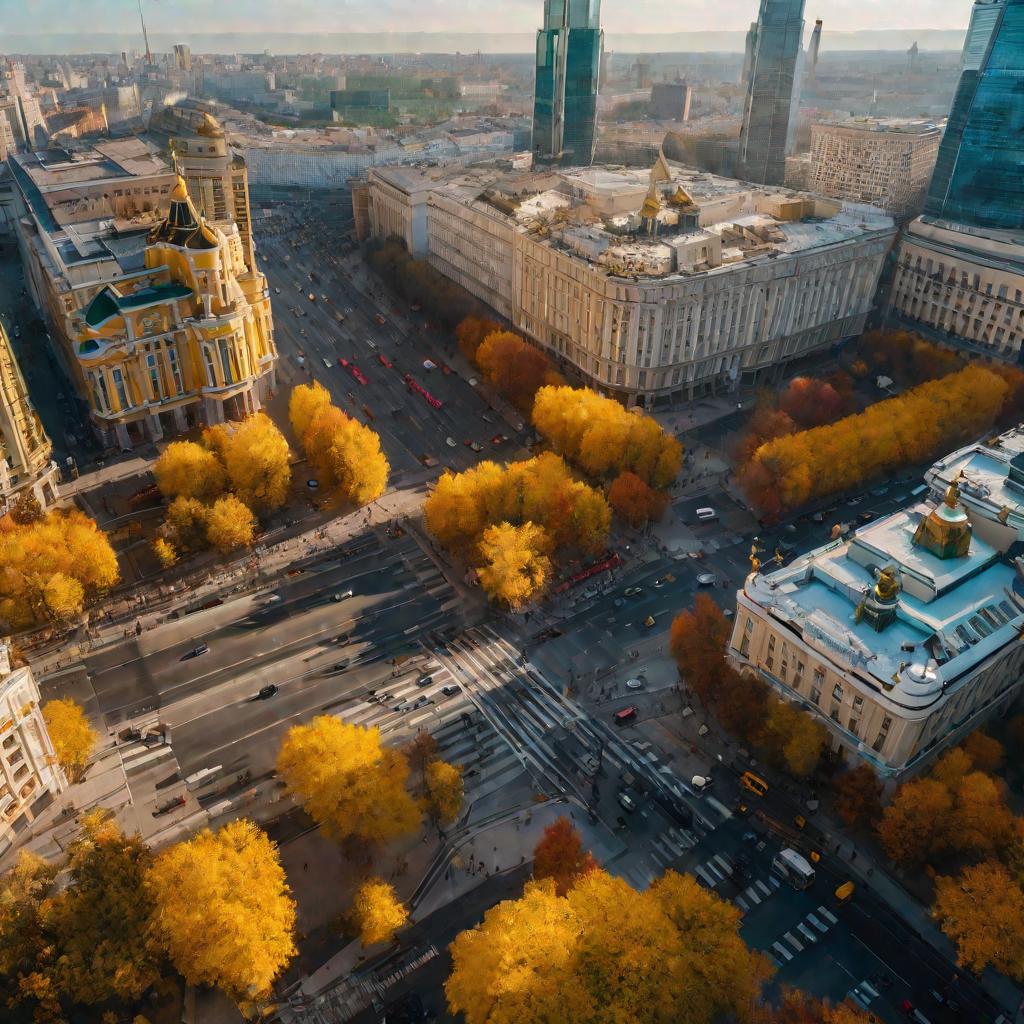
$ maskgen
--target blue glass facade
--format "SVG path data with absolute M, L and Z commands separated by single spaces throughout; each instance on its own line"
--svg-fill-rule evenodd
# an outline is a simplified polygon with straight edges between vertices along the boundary
M 599 25 L 600 0 L 545 0 L 544 25 L 537 37 L 535 95 L 532 150 L 537 161 L 555 161 L 575 165 L 588 165 L 592 162 L 596 137 L 596 107 L 604 36 Z
M 980 0 L 975 6 L 965 45 L 961 75 L 925 205 L 925 215 L 972 227 L 1008 230 L 1024 230 L 1024 0 Z
M 785 159 L 798 57 L 802 47 L 804 0 L 761 0 L 758 22 L 751 38 L 752 49 L 736 173 L 750 182 L 766 184 L 782 184 L 785 177 Z

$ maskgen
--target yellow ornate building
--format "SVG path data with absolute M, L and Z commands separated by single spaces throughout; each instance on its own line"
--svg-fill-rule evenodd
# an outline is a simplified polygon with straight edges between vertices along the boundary
M 74 349 L 96 424 L 125 449 L 142 439 L 156 439 L 200 423 L 217 423 L 257 411 L 274 383 L 276 356 L 270 304 L 264 275 L 249 266 L 245 244 L 234 222 L 211 227 L 197 212 L 181 177 L 171 193 L 168 216 L 151 230 L 144 255 L 145 269 L 105 286 L 72 321 Z

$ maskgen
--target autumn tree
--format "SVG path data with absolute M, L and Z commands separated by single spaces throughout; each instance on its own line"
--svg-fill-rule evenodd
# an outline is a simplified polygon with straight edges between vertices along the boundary
M 715 699 L 721 686 L 726 671 L 725 650 L 731 632 L 728 621 L 719 607 L 707 594 L 699 593 L 696 597 L 693 608 L 677 615 L 671 624 L 669 646 L 683 680 L 705 706 Z
M 773 696 L 770 701 L 767 721 L 760 741 L 766 747 L 777 766 L 797 778 L 806 778 L 814 772 L 828 743 L 828 731 L 818 720 L 803 710 Z
M 216 832 L 206 829 L 184 842 L 162 849 L 146 874 L 146 889 L 154 905 L 153 933 L 188 984 L 217 986 L 243 1008 L 268 994 L 273 983 L 295 955 L 294 939 L 295 909 L 275 845 L 253 822 L 235 819 Z
M 665 488 L 674 481 L 682 464 L 683 449 L 675 437 L 666 433 L 654 419 L 636 410 L 627 410 L 615 400 L 604 397 L 589 389 L 563 386 L 545 386 L 536 393 L 531 420 L 538 432 L 548 440 L 554 450 L 595 478 L 614 477 L 626 469 L 653 488 Z
M 845 823 L 852 827 L 874 826 L 882 814 L 881 798 L 882 786 L 875 772 L 869 765 L 862 763 L 844 773 L 833 785 L 836 811 Z
M 48 701 L 41 709 L 58 763 L 71 782 L 78 782 L 83 775 L 98 741 L 98 735 L 89 722 L 82 707 L 71 698 L 61 698 Z
M 25 626 L 50 619 L 68 619 L 81 613 L 88 602 L 114 585 L 120 579 L 117 559 L 108 539 L 93 520 L 75 509 L 65 511 L 51 510 L 42 518 L 20 526 L 9 516 L 0 519 L 0 616 L 14 626 Z
M 425 788 L 431 817 L 438 825 L 448 825 L 456 820 L 462 807 L 464 795 L 464 787 L 461 768 L 442 760 L 432 760 L 425 769 Z
M 485 379 L 497 392 L 507 399 L 522 412 L 529 413 L 538 390 L 545 385 L 561 386 L 564 382 L 544 353 L 511 331 L 498 331 L 487 335 L 477 349 L 474 359 Z
M 478 349 L 485 338 L 501 330 L 501 325 L 492 320 L 474 315 L 469 315 L 459 322 L 455 330 L 456 340 L 463 355 L 471 362 L 475 362 Z
M 332 405 L 330 394 L 320 383 L 314 382 L 293 387 L 289 399 L 289 419 L 295 436 L 301 442 L 313 421 Z
M 850 1000 L 837 1004 L 833 1004 L 792 988 L 784 988 L 777 1007 L 767 1011 L 763 1019 L 763 1024 L 872 1024 L 875 1020 L 874 1016 L 864 1011 Z
M 256 519 L 249 506 L 233 495 L 230 494 L 216 500 L 206 512 L 205 521 L 206 538 L 211 545 L 224 554 L 249 545 L 254 541 L 256 526 Z
M 201 550 L 207 545 L 207 520 L 210 508 L 197 499 L 180 496 L 173 500 L 169 506 L 164 530 L 166 534 L 165 541 L 177 552 L 191 552 Z
M 9 513 L 14 523 L 20 526 L 26 526 L 41 520 L 44 515 L 43 509 L 33 490 L 27 489 L 21 493 L 11 506 Z
M 537 879 L 550 878 L 554 880 L 557 896 L 563 896 L 582 877 L 597 869 L 597 865 L 590 852 L 584 849 L 581 836 L 567 817 L 561 816 L 545 828 L 543 835 L 534 848 L 533 861 L 533 876 Z
M 157 485 L 164 497 L 170 500 L 178 497 L 193 498 L 203 502 L 209 502 L 224 493 L 227 485 L 227 474 L 217 455 L 207 447 L 190 441 L 174 441 L 166 447 L 154 465 L 153 471 Z
M 756 745 L 761 741 L 768 716 L 769 703 L 773 698 L 766 684 L 753 675 L 744 675 L 738 672 L 730 665 L 726 664 L 717 688 L 716 703 L 716 716 L 723 728 L 745 745 Z
M 285 438 L 269 418 L 264 413 L 257 413 L 244 419 L 232 433 L 224 457 L 226 473 L 235 496 L 258 514 L 266 514 L 281 508 L 287 501 L 291 480 L 290 451 Z
M 54 967 L 55 984 L 77 1001 L 94 1004 L 113 999 L 135 1001 L 159 979 L 159 951 L 153 948 L 148 936 L 152 902 L 144 882 L 153 857 L 140 835 L 125 836 L 114 821 L 104 817 L 104 813 L 94 811 L 84 816 L 82 833 L 71 846 L 68 867 L 70 884 L 47 902 L 44 913 L 44 925 L 54 938 L 59 954 Z
M 325 714 L 304 725 L 293 726 L 286 735 L 277 757 L 277 770 L 291 791 L 298 796 L 306 810 L 324 829 L 326 833 L 337 839 L 353 838 L 368 843 L 383 843 L 416 830 L 420 819 L 416 805 L 406 789 L 410 766 L 400 751 L 382 746 L 378 728 L 362 728 Z
M 1005 758 L 1005 749 L 1001 743 L 980 730 L 976 730 L 967 737 L 961 745 L 976 770 L 990 774 L 996 774 L 1002 769 Z
M 398 930 L 404 926 L 408 918 L 408 912 L 397 896 L 394 887 L 381 878 L 371 877 L 361 884 L 355 894 L 352 910 L 352 917 L 360 934 L 360 941 L 364 947 L 392 940 Z
M 667 504 L 667 499 L 665 495 L 649 486 L 635 474 L 629 471 L 623 471 L 615 479 L 609 488 L 608 501 L 614 513 L 628 525 L 636 529 L 661 519 Z
M 850 395 L 841 393 L 829 382 L 809 377 L 797 377 L 792 380 L 778 399 L 778 409 L 800 428 L 805 429 L 832 422 L 850 413 L 853 408 Z
M 956 945 L 958 963 L 978 973 L 990 966 L 1017 981 L 1024 981 L 1024 894 L 1018 881 L 1010 875 L 1004 866 L 994 862 L 986 862 L 965 868 L 958 876 L 937 878 L 933 913 L 945 933 Z
M 424 729 L 420 729 L 414 738 L 406 744 L 403 751 L 412 770 L 416 772 L 419 776 L 422 785 L 426 784 L 426 767 L 440 756 L 437 742 L 433 735 Z
M 515 610 L 522 609 L 545 588 L 551 576 L 551 562 L 547 553 L 551 547 L 551 541 L 543 528 L 531 522 L 519 526 L 503 523 L 486 528 L 479 543 L 481 563 L 478 573 L 481 585 L 489 597 Z
M 749 950 L 738 935 L 740 911 L 700 887 L 692 877 L 669 872 L 640 894 L 621 879 L 596 870 L 581 878 L 564 896 L 557 895 L 553 879 L 528 882 L 521 899 L 504 901 L 486 912 L 482 925 L 459 934 L 450 948 L 454 967 L 445 987 L 450 1011 L 464 1014 L 467 1024 L 526 1024 L 566 1020 L 605 1024 L 629 1020 L 638 1024 L 676 1024 L 683 1015 L 688 1024 L 707 1024 L 730 1015 L 748 1018 L 771 971 L 765 958 Z
M 172 541 L 159 535 L 153 542 L 153 551 L 162 568 L 169 568 L 177 562 L 179 554 Z
M 911 868 L 921 866 L 936 855 L 945 852 L 952 843 L 951 829 L 952 825 L 953 799 L 947 786 L 933 779 L 925 778 L 905 783 L 900 787 L 891 803 L 885 808 L 878 829 L 881 840 L 889 857 L 898 864 Z

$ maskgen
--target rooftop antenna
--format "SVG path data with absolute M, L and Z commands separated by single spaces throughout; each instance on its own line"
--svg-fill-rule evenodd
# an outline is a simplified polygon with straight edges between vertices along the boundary
M 138 0 L 138 7 L 144 40 L 146 60 L 147 65 L 152 64 L 152 56 L 148 41 L 148 36 L 144 20 L 142 6 L 142 0 Z

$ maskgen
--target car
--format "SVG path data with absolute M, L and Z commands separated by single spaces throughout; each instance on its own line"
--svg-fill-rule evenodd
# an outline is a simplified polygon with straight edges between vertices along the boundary
M 344 659 L 332 665 L 332 671 L 343 671 L 347 669 L 351 663 L 350 659 Z
M 865 524 L 872 522 L 879 514 L 872 510 L 866 510 L 859 513 L 857 517 L 858 523 Z
M 280 295 L 281 293 L 280 288 L 275 286 L 274 289 L 274 293 Z
M 442 694 L 447 697 L 451 697 L 462 691 L 460 684 L 451 684 L 444 686 L 441 690 Z
M 383 353 L 378 353 L 377 357 L 380 364 L 387 368 L 392 368 L 393 364 L 391 360 Z
M 258 692 L 257 699 L 262 700 L 270 699 L 279 692 L 279 686 L 272 684 L 262 687 Z
M 633 597 L 641 595 L 643 592 L 643 587 L 639 586 L 632 586 L 626 588 L 623 593 L 628 597 Z
M 695 510 L 695 515 L 698 521 L 711 521 L 717 519 L 717 514 L 714 509 L 705 507 L 706 508 L 699 508 Z
M 428 705 L 434 703 L 432 699 L 424 695 L 422 695 L 412 702 L 411 706 L 411 710 L 415 710 Z
M 717 584 L 717 576 L 713 573 L 702 573 L 697 576 L 697 583 L 702 586 L 713 586 Z
M 639 690 L 643 689 L 644 684 L 642 680 L 635 678 L 631 678 L 626 681 L 625 685 L 628 690 Z
M 445 438 L 445 442 L 449 447 L 453 448 L 457 448 L 457 442 L 450 436 Z
M 467 383 L 472 387 L 477 387 L 479 382 L 476 377 L 470 377 L 467 379 Z
M 355 380 L 362 385 L 368 384 L 368 380 L 356 364 L 340 356 L 338 360 L 340 366 L 348 371 Z
M 662 578 L 657 578 L 659 579 L 654 580 L 652 585 L 655 589 L 659 589 L 664 586 L 666 581 Z
M 637 712 L 635 707 L 630 706 L 615 712 L 612 716 L 613 723 L 617 726 L 623 726 L 637 718 Z
M 599 774 L 600 768 L 600 764 L 596 757 L 589 753 L 585 753 L 580 758 L 579 763 L 582 770 L 585 775 L 593 779 Z
M 500 446 L 505 443 L 509 439 L 504 435 L 499 433 L 495 435 L 491 438 L 491 443 L 495 446 Z
M 380 325 L 386 324 L 386 318 L 379 312 L 374 314 L 373 318 L 376 323 Z
M 192 657 L 198 657 L 204 655 L 209 652 L 210 649 L 207 643 L 203 642 L 192 649 L 190 653 Z
M 307 480 L 307 487 L 311 490 L 315 490 L 319 488 L 319 483 L 317 479 L 311 478 Z
M 634 798 L 628 792 L 620 791 L 617 796 L 617 799 L 620 805 L 625 810 L 632 813 L 637 809 L 637 804 Z
M 444 375 L 450 375 L 452 372 L 451 368 L 445 363 L 442 362 L 438 364 Z
M 329 359 L 323 356 L 322 361 L 326 369 L 331 369 L 333 365 Z
M 643 622 L 643 626 L 648 629 L 653 628 L 656 624 L 656 618 L 652 615 L 648 615 Z
M 483 446 L 475 441 L 466 440 L 464 444 L 468 447 L 474 452 L 478 453 L 483 451 Z
M 417 687 L 423 688 L 431 684 L 433 680 L 433 676 L 428 673 L 423 673 L 417 678 L 416 683 Z
M 861 495 L 848 499 L 847 505 L 852 506 L 856 506 L 860 504 L 865 500 L 865 496 Z
M 347 598 L 351 598 L 353 595 L 352 589 L 346 589 L 348 590 L 336 592 L 331 595 L 331 601 L 337 603 L 338 603 Z

